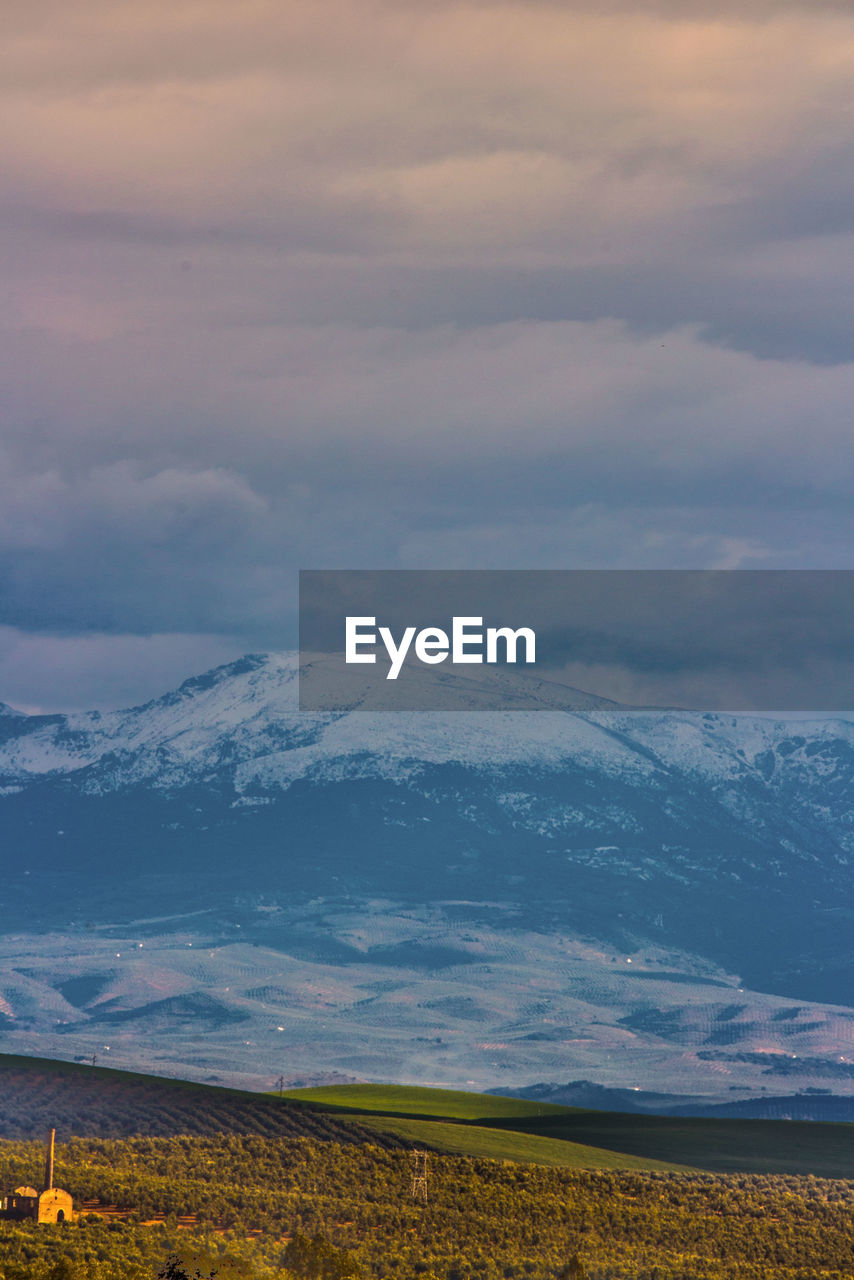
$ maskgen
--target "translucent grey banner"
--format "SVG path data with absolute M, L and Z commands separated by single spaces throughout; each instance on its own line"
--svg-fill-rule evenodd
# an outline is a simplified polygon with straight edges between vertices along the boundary
M 638 710 L 659 707 L 722 711 L 846 713 L 854 712 L 854 570 L 639 571 L 319 570 L 300 573 L 300 708 L 307 711 L 380 710 Z

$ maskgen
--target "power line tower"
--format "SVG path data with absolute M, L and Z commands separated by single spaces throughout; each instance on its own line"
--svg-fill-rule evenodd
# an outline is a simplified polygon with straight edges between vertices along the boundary
M 416 1149 L 412 1152 L 413 1162 L 412 1189 L 412 1199 L 426 1205 L 428 1201 L 428 1151 Z

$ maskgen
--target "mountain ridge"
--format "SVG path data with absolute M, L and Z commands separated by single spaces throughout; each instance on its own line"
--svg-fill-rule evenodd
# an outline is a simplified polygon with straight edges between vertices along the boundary
M 333 996 L 312 1006 L 341 1024 L 336 1046 L 324 1049 L 323 1068 L 369 1074 L 368 1026 L 383 1049 L 374 1067 L 382 1075 L 405 1042 L 410 1067 L 434 1079 L 495 1085 L 564 1070 L 559 1055 L 603 1085 L 635 1085 L 621 1056 L 630 1045 L 648 1071 L 693 1072 L 708 1092 L 718 1077 L 752 1089 L 784 1072 L 786 1048 L 805 1064 L 795 1087 L 810 1083 L 808 1063 L 819 1061 L 835 1089 L 846 1091 L 853 956 L 847 938 L 854 911 L 854 726 L 845 720 L 791 721 L 690 712 L 546 709 L 538 711 L 299 713 L 294 656 L 254 654 L 192 678 L 166 695 L 122 712 L 5 718 L 0 753 L 0 815 L 12 857 L 0 908 L 8 1010 L 4 1034 L 68 1044 L 111 1024 L 106 1012 L 52 995 L 51 965 L 73 965 L 65 977 L 103 976 L 129 1045 L 142 1043 L 143 1008 L 200 993 L 222 1003 L 232 1039 L 213 1052 L 268 1056 L 253 1041 L 259 1016 L 291 1027 L 296 1016 L 285 998 L 236 997 L 234 981 L 189 976 L 180 947 L 208 948 L 211 974 L 245 964 L 255 974 L 245 989 L 287 992 L 315 972 Z M 189 1041 L 176 1003 L 154 1014 L 158 1035 L 189 1063 L 205 1053 Z M 33 977 L 23 981 L 13 936 L 23 916 L 34 938 Z M 166 989 L 147 977 L 156 941 Z M 119 966 L 91 942 L 116 938 Z M 301 1047 L 293 1070 L 307 1072 Z

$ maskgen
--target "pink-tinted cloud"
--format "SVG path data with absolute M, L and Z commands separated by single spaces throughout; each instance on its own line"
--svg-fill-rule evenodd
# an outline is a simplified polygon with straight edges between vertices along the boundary
M 849 415 L 854 383 L 854 221 L 852 217 L 854 21 L 849 5 L 755 3 L 408 3 L 401 0 L 117 4 L 10 3 L 1 58 L 0 218 L 5 286 L 0 360 L 6 413 L 0 459 L 0 580 L 6 625 L 41 633 L 243 635 L 247 649 L 275 644 L 288 627 L 299 564 L 841 564 L 851 555 Z

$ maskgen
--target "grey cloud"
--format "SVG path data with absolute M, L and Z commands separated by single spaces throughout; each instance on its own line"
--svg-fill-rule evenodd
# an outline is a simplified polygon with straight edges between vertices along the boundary
M 229 578 L 239 574 L 251 578 L 260 530 L 262 538 L 266 505 L 241 477 L 215 470 L 164 470 L 147 476 L 129 463 L 116 463 L 79 475 L 6 473 L 2 505 L 0 577 L 0 623 L 40 629 L 47 625 L 67 630 L 148 631 L 228 630 Z
M 333 242 L 340 253 L 374 247 L 400 220 L 398 214 L 378 202 L 356 196 L 331 203 L 322 192 L 303 191 L 290 202 L 286 213 L 273 220 L 261 214 L 239 220 L 230 215 L 207 221 L 155 213 L 141 214 L 126 210 L 105 208 L 81 209 L 26 206 L 0 208 L 0 223 L 32 240 L 34 232 L 64 240 L 88 242 L 102 246 L 107 244 L 145 246 L 158 250 L 203 250 L 219 252 L 261 249 L 280 253 L 297 243 L 303 249 L 328 249 Z
M 231 660 L 244 652 L 244 642 L 226 637 L 192 634 L 115 635 L 95 633 L 83 635 L 48 635 L 0 625 L 0 686 L 9 705 L 29 713 L 105 709 L 130 706 L 159 695 L 200 671 Z
M 192 313 L 170 333 L 118 333 L 107 342 L 72 341 L 63 333 L 7 334 L 5 378 L 11 412 L 63 421 L 42 432 L 41 451 L 68 469 L 89 468 L 99 511 L 114 488 L 121 509 L 127 488 L 132 512 L 139 494 L 153 499 L 161 492 L 148 475 L 208 477 L 196 496 L 226 501 L 247 512 L 299 479 L 328 490 L 417 464 L 425 476 L 459 472 L 475 462 L 482 477 L 503 466 L 542 471 L 542 485 L 553 484 L 554 466 L 564 458 L 571 495 L 593 482 L 613 492 L 625 467 L 649 484 L 654 497 L 674 499 L 696 478 L 710 494 L 738 493 L 738 470 L 752 486 L 758 477 L 769 495 L 812 484 L 828 499 L 846 495 L 850 481 L 845 446 L 854 373 L 851 367 L 765 360 L 714 345 L 692 329 L 640 334 L 615 321 L 502 324 L 461 329 L 450 325 L 408 331 L 344 326 L 289 327 L 236 325 L 223 331 L 201 329 Z M 29 471 L 40 446 L 25 430 L 8 440 L 10 455 Z M 333 465 L 347 448 L 346 467 Z M 621 450 L 616 468 L 609 446 Z
M 3 247 L 6 286 L 0 363 L 6 412 L 0 514 L 0 574 L 6 623 L 42 633 L 240 635 L 248 648 L 276 647 L 292 636 L 294 571 L 300 564 L 846 564 L 852 548 L 850 414 L 854 381 L 850 129 L 852 22 L 848 5 L 666 3 L 417 5 L 379 0 L 366 11 L 351 0 L 310 5 L 114 5 L 13 4 L 4 50 Z
M 2 622 L 37 630 L 243 634 L 247 648 L 279 647 L 293 639 L 294 570 L 309 564 L 597 564 L 807 564 L 844 558 L 852 533 L 848 424 L 854 369 L 775 363 L 710 346 L 690 331 L 639 337 L 621 325 L 511 324 L 487 329 L 400 332 L 321 328 L 232 333 L 225 348 L 206 352 L 192 326 L 177 346 L 165 338 L 147 358 L 160 377 L 147 383 L 143 414 L 137 406 L 136 341 L 112 341 L 110 377 L 96 388 L 73 343 L 60 370 L 66 409 L 61 423 L 34 450 L 27 435 L 10 445 L 0 525 Z M 197 422 L 175 421 L 173 404 L 199 391 L 195 370 L 207 370 Z M 44 345 L 45 369 L 67 344 L 62 338 Z M 42 416 L 37 398 L 27 379 L 27 403 Z

